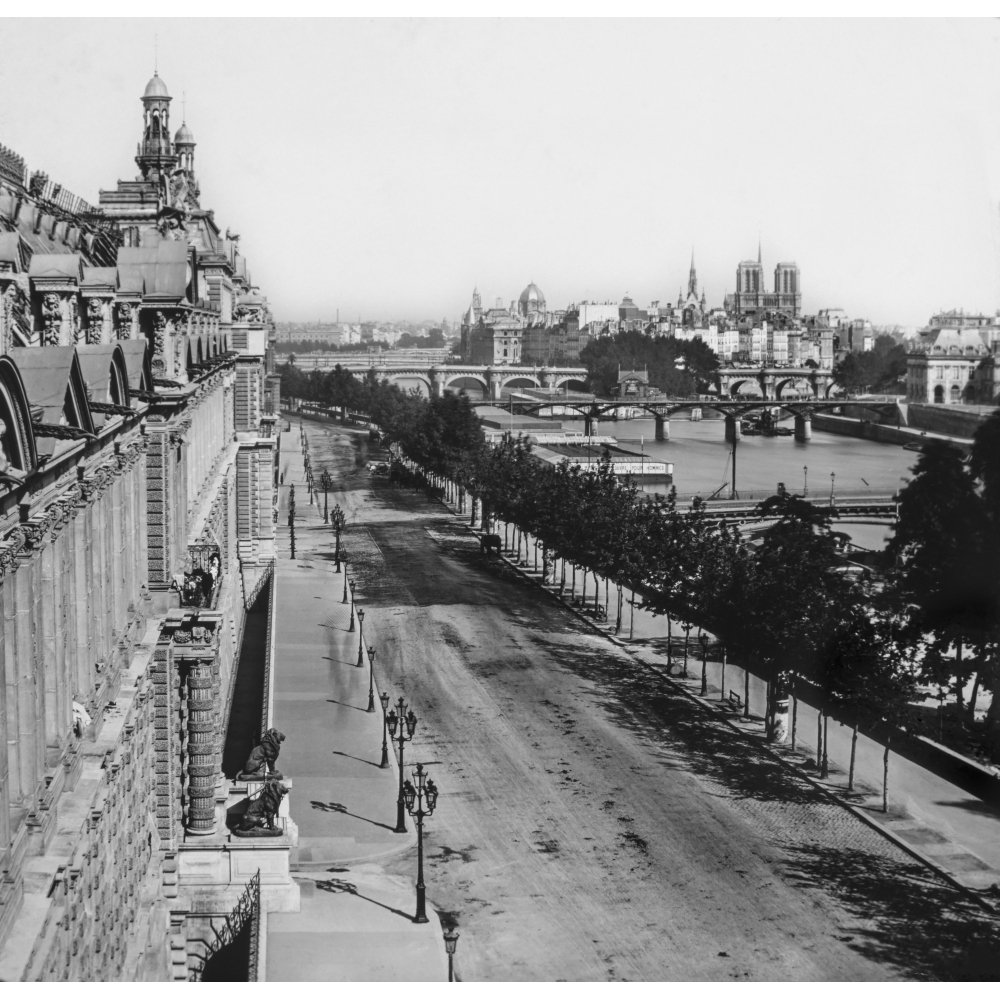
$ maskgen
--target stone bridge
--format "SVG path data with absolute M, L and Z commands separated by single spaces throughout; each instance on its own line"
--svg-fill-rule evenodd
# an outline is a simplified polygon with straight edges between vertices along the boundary
M 783 394 L 794 392 L 796 399 L 804 395 L 814 399 L 827 399 L 836 384 L 832 371 L 810 367 L 736 365 L 719 368 L 713 379 L 713 384 L 721 397 L 736 398 L 742 395 L 758 396 L 765 401 L 777 401 L 782 399 Z
M 695 411 L 714 410 L 724 417 L 725 437 L 727 441 L 737 440 L 742 436 L 740 419 L 756 411 L 784 411 L 794 417 L 794 434 L 799 441 L 811 439 L 811 416 L 816 411 L 836 411 L 847 403 L 870 408 L 874 413 L 896 408 L 896 401 L 890 398 L 874 400 L 845 398 L 835 399 L 787 399 L 765 400 L 748 396 L 729 398 L 707 396 L 685 397 L 650 396 L 622 399 L 607 399 L 584 393 L 560 393 L 521 388 L 505 403 L 515 414 L 538 414 L 548 409 L 555 415 L 570 412 L 585 420 L 585 434 L 594 434 L 597 422 L 620 409 L 641 410 L 651 415 L 655 422 L 655 440 L 662 441 L 669 440 L 669 419 L 672 414 L 685 410 Z
M 343 369 L 362 376 L 372 372 L 379 381 L 386 379 L 391 383 L 416 382 L 422 385 L 427 395 L 441 396 L 444 392 L 468 387 L 470 381 L 482 390 L 485 401 L 497 401 L 513 389 L 539 389 L 558 390 L 577 382 L 582 389 L 588 375 L 586 368 L 557 366 L 507 366 L 503 365 L 437 364 L 432 365 L 378 360 L 373 361 L 347 359 L 339 363 Z

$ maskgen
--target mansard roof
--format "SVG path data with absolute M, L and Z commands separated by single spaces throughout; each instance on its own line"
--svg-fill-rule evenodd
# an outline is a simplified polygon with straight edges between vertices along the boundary
M 113 293 L 118 287 L 118 273 L 116 267 L 95 267 L 84 265 L 83 270 L 83 278 L 81 286 L 84 290 L 100 290 Z
M 76 347 L 54 347 L 11 348 L 8 353 L 16 365 L 23 381 L 34 423 L 74 428 L 92 435 L 95 430 L 87 399 L 86 388 Z
M 164 240 L 153 246 L 119 248 L 118 257 L 118 270 L 122 283 L 133 289 L 141 282 L 146 296 L 173 299 L 177 301 L 185 300 L 187 289 L 187 245 L 181 241 Z
M 27 271 L 31 255 L 31 250 L 20 234 L 15 232 L 0 232 L 0 264 L 10 264 L 14 273 Z
M 128 383 L 131 392 L 151 391 L 153 386 L 150 360 L 148 356 L 147 343 L 146 339 L 119 341 L 118 345 L 121 349 L 126 367 Z
M 80 254 L 74 253 L 36 253 L 32 256 L 29 268 L 29 276 L 34 279 L 54 279 L 67 282 L 79 282 L 83 275 L 83 263 Z
M 112 344 L 78 345 L 77 352 L 89 399 L 94 402 L 128 406 L 130 397 L 128 371 L 125 355 L 119 343 Z M 103 423 L 104 414 L 93 414 L 96 423 Z
M 26 388 L 15 361 L 10 356 L 0 356 L 0 417 L 6 426 L 0 441 L 0 450 L 13 470 L 0 468 L 0 481 L 13 477 L 15 482 L 22 478 L 17 473 L 28 473 L 37 466 L 37 457 Z

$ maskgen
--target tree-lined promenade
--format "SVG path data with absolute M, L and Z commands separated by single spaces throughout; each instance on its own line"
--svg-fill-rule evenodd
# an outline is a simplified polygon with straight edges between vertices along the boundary
M 622 628 L 624 588 L 639 596 L 641 606 L 666 617 L 668 632 L 679 624 L 688 635 L 693 627 L 716 638 L 728 654 L 760 676 L 767 684 L 767 725 L 771 739 L 785 739 L 788 699 L 794 728 L 796 695 L 805 686 L 820 697 L 822 710 L 853 726 L 889 732 L 909 724 L 919 685 L 934 684 L 960 693 L 969 681 L 994 695 L 985 723 L 973 728 L 974 697 L 963 711 L 969 732 L 1000 762 L 997 686 L 1000 637 L 1000 587 L 991 568 L 1000 554 L 1000 448 L 1000 415 L 994 415 L 978 433 L 969 466 L 946 444 L 928 444 L 900 498 L 900 520 L 881 576 L 875 586 L 844 572 L 837 533 L 831 530 L 831 512 L 790 493 L 774 496 L 761 506 L 774 520 L 755 547 L 747 546 L 736 531 L 709 521 L 699 503 L 682 512 L 673 500 L 647 496 L 617 480 L 606 465 L 594 470 L 537 462 L 525 441 L 508 438 L 496 447 L 487 446 L 468 399 L 449 395 L 429 401 L 370 378 L 360 381 L 344 371 L 303 377 L 292 368 L 284 381 L 288 395 L 365 412 L 421 476 L 469 501 L 471 518 L 488 531 L 499 521 L 513 527 L 515 546 L 538 544 L 544 576 L 561 588 L 578 573 L 594 581 L 593 601 L 599 603 L 597 578 L 612 582 L 617 596 L 609 612 Z

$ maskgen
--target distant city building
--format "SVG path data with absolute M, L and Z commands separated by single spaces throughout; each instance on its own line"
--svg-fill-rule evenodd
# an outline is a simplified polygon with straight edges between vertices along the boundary
M 801 292 L 799 268 L 795 263 L 781 262 L 775 266 L 772 293 L 766 290 L 761 251 L 759 246 L 757 261 L 745 260 L 740 262 L 737 268 L 735 293 L 727 297 L 726 306 L 727 312 L 737 316 L 749 315 L 770 311 L 783 314 L 790 319 L 797 319 L 801 313 Z
M 497 299 L 494 308 L 483 310 L 479 288 L 474 290 L 471 303 L 463 318 L 461 329 L 460 351 L 463 360 L 473 364 L 514 365 L 522 363 L 522 344 L 525 331 L 544 329 L 553 319 L 552 313 L 547 312 L 544 294 L 534 283 L 529 283 L 516 302 L 505 308 L 501 299 Z
M 966 314 L 956 310 L 935 315 L 909 344 L 906 383 L 908 402 L 950 405 L 965 403 L 993 404 L 997 401 L 999 393 L 997 356 L 1000 352 L 1000 315 Z

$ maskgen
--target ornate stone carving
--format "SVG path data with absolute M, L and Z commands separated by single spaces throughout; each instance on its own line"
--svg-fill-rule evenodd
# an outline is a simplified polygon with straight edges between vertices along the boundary
M 48 174 L 43 171 L 36 171 L 31 174 L 29 182 L 29 192 L 33 198 L 40 198 L 44 196 L 45 191 L 49 178 Z
M 87 315 L 86 344 L 101 344 L 103 337 L 104 311 L 105 300 L 90 297 L 87 301 Z
M 42 323 L 42 346 L 59 346 L 60 327 L 62 320 L 62 312 L 60 295 L 50 292 L 43 296 L 41 307 Z
M 23 346 L 30 346 L 32 325 L 30 313 L 30 302 L 21 283 L 17 279 L 6 281 L 0 301 L 0 310 L 2 310 L 2 319 L 3 341 L 0 345 L 0 353 L 6 353 L 10 347 Z
M 165 363 L 164 352 L 168 327 L 168 319 L 162 311 L 157 311 L 154 316 L 153 329 L 153 350 L 152 369 L 154 374 L 163 375 L 166 367 Z
M 126 302 L 120 302 L 116 304 L 115 313 L 115 317 L 117 332 L 120 339 L 127 339 L 131 336 L 134 311 L 134 304 Z

